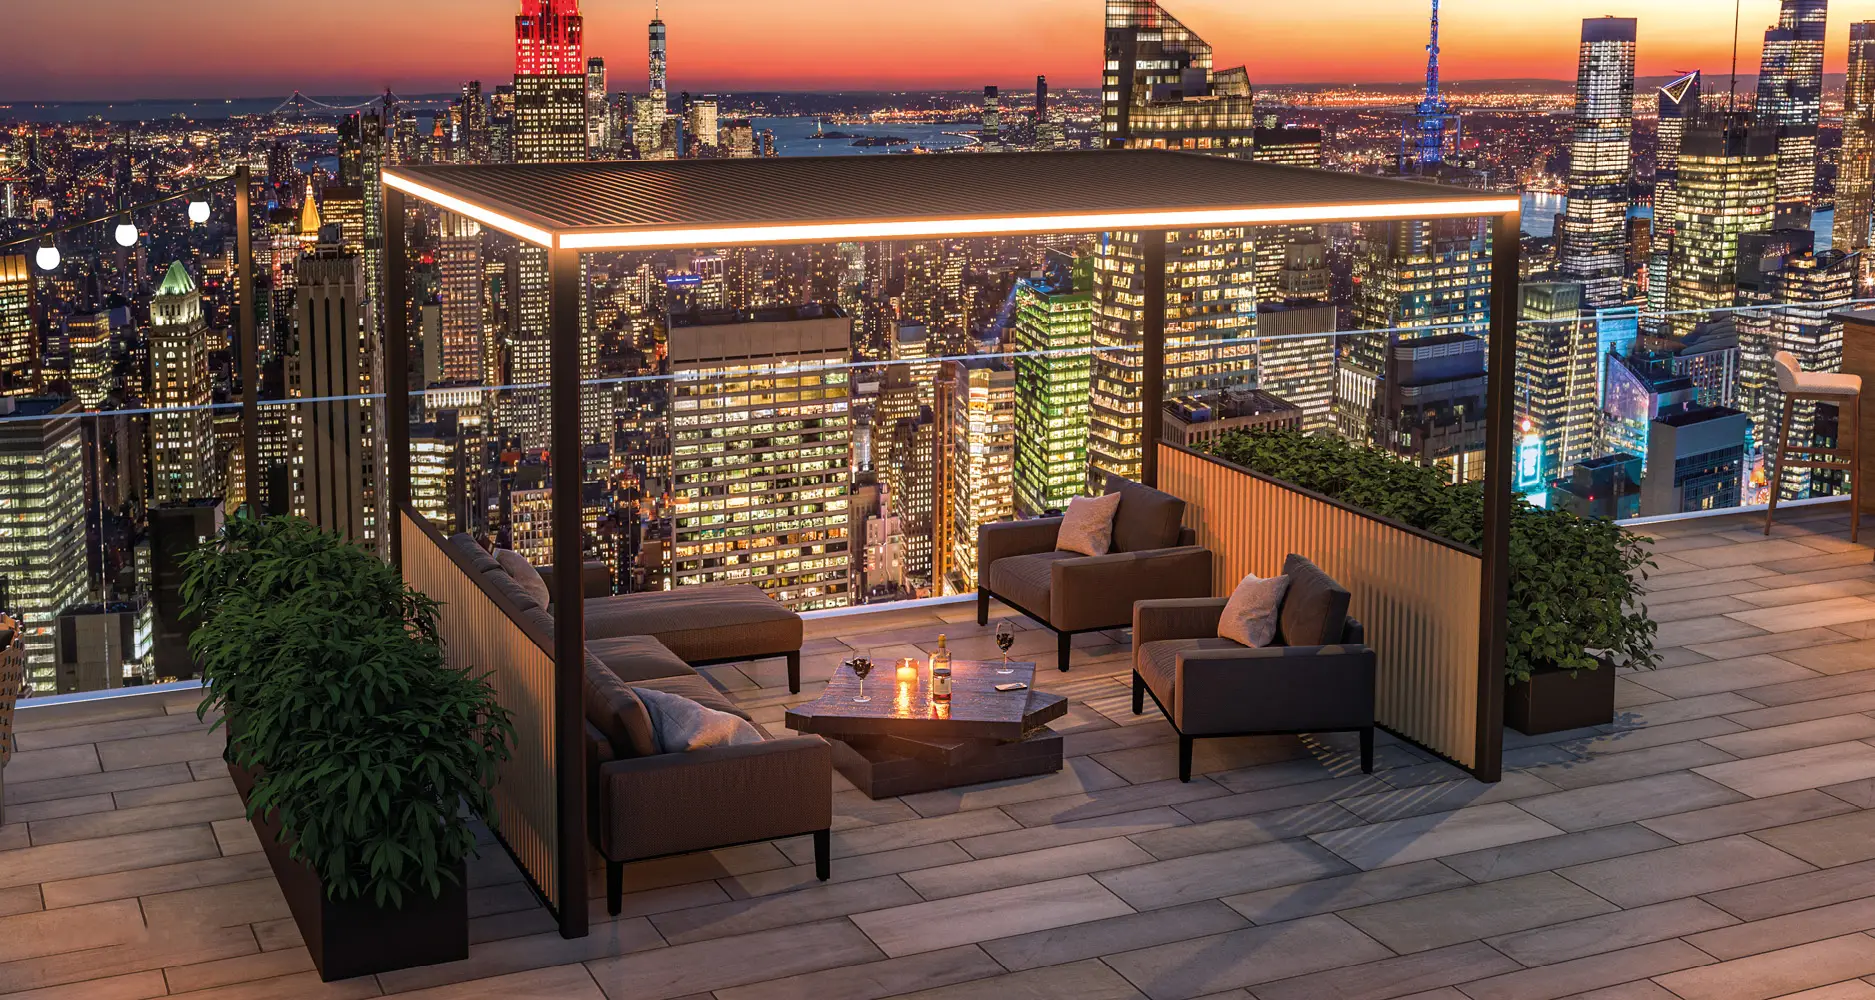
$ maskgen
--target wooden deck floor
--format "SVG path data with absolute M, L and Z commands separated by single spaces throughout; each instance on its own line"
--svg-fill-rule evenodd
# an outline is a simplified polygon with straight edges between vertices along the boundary
M 612 921 L 596 901 L 590 938 L 563 941 L 499 851 L 475 865 L 471 959 L 337 984 L 319 983 L 219 760 L 220 739 L 193 718 L 193 694 L 26 711 L 6 783 L 9 825 L 0 828 L 0 995 L 125 1000 L 178 994 L 213 1000 L 349 997 L 802 1000 L 1248 999 L 1597 1000 L 1875 999 L 1875 859 L 1875 572 L 1869 547 L 1849 545 L 1841 507 L 1794 509 L 1768 540 L 1744 516 L 1661 525 L 1652 599 L 1667 665 L 1620 678 L 1616 726 L 1532 740 L 1510 734 L 1506 780 L 1487 788 L 1404 744 L 1383 744 L 1375 776 L 1361 775 L 1349 739 L 1264 738 L 1200 743 L 1193 783 L 1179 784 L 1171 732 L 1157 715 L 1130 716 L 1124 634 L 1082 636 L 1071 676 L 1044 670 L 1043 686 L 1070 695 L 1066 769 L 1056 776 L 873 802 L 837 780 L 834 882 L 814 882 L 808 841 L 768 843 L 632 867 L 624 916 Z M 962 606 L 811 622 L 805 698 L 853 645 L 882 657 L 929 648 L 944 631 L 959 656 L 991 656 L 991 640 Z M 763 722 L 776 729 L 788 697 L 779 660 L 708 671 Z M 1046 661 L 1053 637 L 1025 630 L 1016 651 Z

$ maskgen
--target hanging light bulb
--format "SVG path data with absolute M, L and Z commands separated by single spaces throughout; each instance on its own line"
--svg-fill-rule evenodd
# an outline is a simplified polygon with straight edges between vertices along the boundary
M 191 199 L 187 208 L 187 216 L 192 223 L 198 225 L 206 224 L 209 220 L 211 212 L 209 203 L 203 197 L 198 196 Z
M 43 270 L 49 272 L 57 269 L 61 261 L 61 254 L 52 236 L 48 235 L 37 250 L 36 257 L 36 263 Z
M 114 231 L 114 239 L 121 246 L 127 248 L 135 245 L 139 237 L 138 231 L 129 213 L 120 216 Z

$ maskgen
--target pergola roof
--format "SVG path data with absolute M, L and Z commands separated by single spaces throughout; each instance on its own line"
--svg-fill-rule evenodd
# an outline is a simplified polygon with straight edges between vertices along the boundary
M 1069 232 L 1499 215 L 1518 210 L 1516 196 L 1420 182 L 1265 164 L 1232 158 L 1168 151 L 1073 151 L 1063 152 L 592 162 L 499 166 L 398 166 L 384 171 L 385 184 L 550 249 L 646 249 L 927 237 Z

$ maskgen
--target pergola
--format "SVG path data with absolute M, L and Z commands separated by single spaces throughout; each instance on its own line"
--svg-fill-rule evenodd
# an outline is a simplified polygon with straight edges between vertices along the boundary
M 1490 217 L 1494 226 L 1486 443 L 1482 648 L 1498 650 L 1480 669 L 1480 719 L 1501 719 L 1511 491 L 1514 343 L 1518 303 L 1519 199 L 1513 195 L 1177 152 L 1113 151 L 1077 152 L 593 162 L 500 166 L 402 166 L 384 170 L 386 278 L 392 304 L 386 318 L 386 403 L 393 552 L 401 559 L 400 512 L 417 518 L 410 505 L 407 265 L 404 248 L 406 199 L 424 200 L 547 251 L 550 274 L 551 474 L 556 485 L 580 484 L 580 254 L 590 252 L 1118 231 L 1140 233 L 1144 273 L 1142 340 L 1142 479 L 1156 484 L 1165 355 L 1166 233 L 1199 228 Z M 556 747 L 562 859 L 557 881 L 563 934 L 584 933 L 585 832 L 581 701 L 584 630 L 580 573 L 556 572 L 553 579 Z M 582 544 L 580 491 L 555 489 L 551 521 L 556 563 L 578 562 Z M 1480 726 L 1479 760 L 1495 762 L 1501 755 L 1501 727 Z

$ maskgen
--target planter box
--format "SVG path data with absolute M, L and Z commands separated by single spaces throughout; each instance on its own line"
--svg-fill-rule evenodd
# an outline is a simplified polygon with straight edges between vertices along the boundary
M 1603 659 L 1597 669 L 1580 671 L 1546 670 L 1535 672 L 1527 682 L 1507 682 L 1504 709 L 1504 723 L 1524 735 L 1537 735 L 1611 723 L 1613 719 L 1616 672 L 1612 662 Z
M 279 842 L 279 825 L 271 815 L 251 821 L 321 978 L 328 982 L 400 969 L 467 959 L 469 950 L 466 865 L 458 865 L 454 884 L 445 883 L 442 897 L 433 899 L 423 892 L 406 898 L 404 909 L 383 909 L 366 900 L 330 901 L 316 872 L 288 855 L 288 845 Z M 254 774 L 230 761 L 228 769 L 245 804 L 254 783 Z

